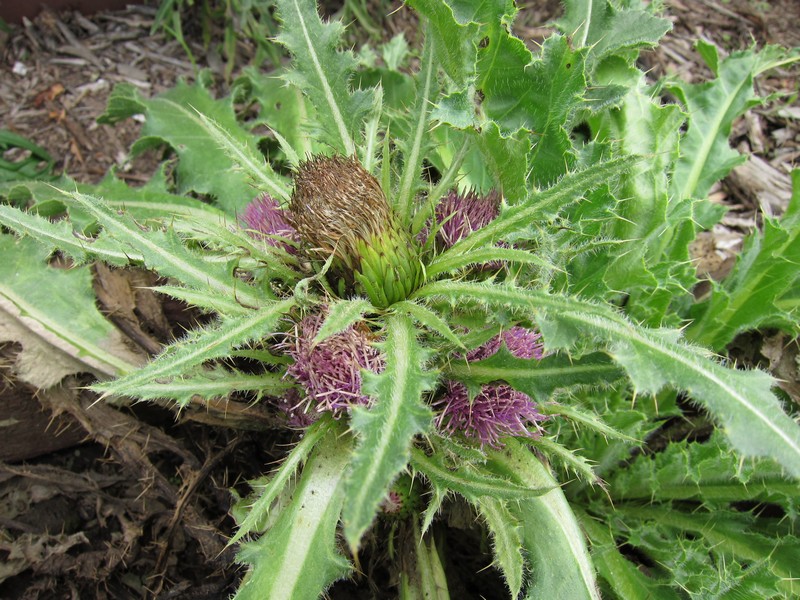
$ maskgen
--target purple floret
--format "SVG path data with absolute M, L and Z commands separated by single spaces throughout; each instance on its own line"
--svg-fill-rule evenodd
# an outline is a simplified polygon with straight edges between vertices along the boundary
M 304 429 L 309 426 L 318 418 L 318 414 L 309 411 L 309 402 L 307 398 L 302 397 L 297 389 L 291 388 L 281 397 L 275 401 L 277 408 L 282 412 L 286 419 L 286 423 L 289 427 L 297 429 Z
M 448 193 L 437 205 L 435 211 L 436 222 L 441 225 L 437 233 L 437 239 L 444 247 L 448 248 L 473 232 L 485 226 L 499 215 L 500 197 L 496 191 L 492 191 L 483 197 L 472 190 L 464 194 L 460 194 L 454 190 Z
M 514 357 L 524 359 L 535 359 L 540 360 L 543 356 L 544 348 L 541 333 L 534 329 L 529 329 L 519 326 L 514 326 L 489 340 L 482 345 L 467 353 L 467 360 L 471 362 L 485 359 L 494 355 L 500 348 L 503 342 Z
M 296 231 L 286 219 L 286 212 L 281 209 L 277 201 L 267 194 L 263 194 L 249 203 L 241 217 L 246 226 L 257 236 L 273 246 L 282 248 L 291 253 L 296 251 L 293 245 L 279 238 L 295 243 L 299 242 L 299 237 Z
M 482 446 L 501 447 L 500 439 L 505 436 L 536 437 L 539 433 L 538 423 L 546 418 L 538 412 L 535 404 L 528 396 L 506 384 L 489 384 L 481 386 L 480 392 L 470 401 L 467 386 L 460 382 L 448 381 L 443 395 L 434 403 L 434 407 L 442 410 L 435 423 L 440 430 L 449 434 L 460 432 L 468 438 L 478 441 Z
M 547 418 L 538 412 L 535 402 L 527 395 L 514 389 L 506 383 L 499 382 L 482 385 L 475 397 L 470 400 L 467 387 L 463 383 L 447 380 L 444 393 L 432 404 L 440 412 L 435 423 L 440 430 L 449 434 L 460 432 L 468 438 L 478 441 L 482 446 L 501 447 L 500 439 L 505 436 L 535 437 L 541 432 L 538 423 Z M 537 330 L 514 326 L 489 340 L 477 348 L 467 353 L 467 361 L 473 362 L 486 359 L 496 354 L 504 343 L 514 358 L 540 360 L 543 356 L 542 335 Z
M 318 413 L 329 411 L 340 417 L 352 405 L 370 405 L 370 398 L 361 392 L 361 370 L 366 369 L 376 373 L 382 372 L 385 366 L 383 355 L 371 345 L 371 336 L 369 332 L 354 325 L 314 345 L 313 341 L 324 320 L 324 314 L 311 314 L 302 319 L 284 344 L 284 351 L 295 361 L 287 368 L 287 376 L 295 380 L 305 390 L 307 399 Z

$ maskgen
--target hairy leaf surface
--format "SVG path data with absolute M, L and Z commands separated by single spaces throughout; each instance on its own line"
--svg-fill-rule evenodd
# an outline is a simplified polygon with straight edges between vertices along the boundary
M 355 154 L 355 142 L 359 137 L 362 121 L 373 105 L 372 92 L 364 90 L 350 90 L 350 82 L 356 63 L 351 51 L 338 51 L 344 27 L 337 21 L 322 22 L 317 12 L 316 3 L 312 0 L 280 0 L 276 3 L 280 20 L 289 26 L 283 27 L 277 41 L 286 46 L 295 57 L 294 69 L 286 73 L 285 78 L 295 85 L 309 97 L 316 110 L 319 124 L 326 135 L 325 139 L 339 152 L 347 156 Z
M 347 482 L 347 503 L 343 511 L 344 533 L 351 548 L 356 549 L 363 534 L 369 526 L 390 485 L 408 462 L 414 435 L 427 431 L 431 422 L 431 411 L 422 400 L 422 394 L 433 388 L 435 376 L 424 368 L 429 353 L 418 343 L 411 319 L 403 315 L 387 316 L 387 338 L 379 346 L 386 356 L 386 367 L 380 375 L 364 371 L 362 391 L 375 399 L 371 409 L 353 409 L 352 428 L 357 434 L 358 444 L 354 454 Z
M 659 41 L 672 27 L 670 21 L 653 15 L 652 11 L 632 3 L 624 8 L 619 8 L 619 3 L 613 3 L 608 0 L 565 0 L 565 14 L 558 24 L 561 30 L 572 37 L 572 43 L 576 48 L 589 47 L 592 62 L 596 63 L 611 54 L 622 54 L 622 50 L 655 47 Z
M 541 360 L 516 358 L 503 346 L 497 353 L 484 360 L 466 363 L 453 362 L 448 369 L 448 376 L 480 384 L 501 380 L 506 382 L 516 389 L 541 402 L 547 401 L 556 389 L 582 385 L 607 385 L 623 376 L 623 372 L 603 353 L 594 353 L 578 359 L 571 359 L 567 356 L 556 354 L 545 357 Z
M 170 346 L 143 368 L 113 381 L 95 385 L 95 389 L 102 391 L 105 396 L 114 395 L 127 395 L 136 397 L 139 386 L 151 384 L 162 378 L 178 377 L 188 369 L 208 361 L 228 355 L 235 349 L 249 342 L 263 338 L 275 332 L 276 323 L 294 304 L 293 298 L 275 302 L 247 315 L 225 319 L 204 328 L 193 330 L 177 343 Z
M 554 489 L 539 497 L 520 501 L 516 504 L 509 504 L 508 508 L 521 524 L 523 548 L 530 563 L 530 576 L 524 597 L 531 600 L 543 597 L 584 599 L 599 599 L 593 566 L 590 560 L 584 537 L 578 526 L 575 516 L 557 483 L 545 466 L 521 443 L 509 439 L 505 450 L 490 453 L 491 462 L 498 473 L 506 474 L 519 482 Z

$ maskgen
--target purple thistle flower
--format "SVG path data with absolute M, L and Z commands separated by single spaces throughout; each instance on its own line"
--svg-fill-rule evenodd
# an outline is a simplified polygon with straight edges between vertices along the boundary
M 482 385 L 480 391 L 470 400 L 467 387 L 463 383 L 447 380 L 444 392 L 432 405 L 441 411 L 437 417 L 436 424 L 439 429 L 450 434 L 459 431 L 469 438 L 479 441 L 482 446 L 501 447 L 500 438 L 508 435 L 531 437 L 538 435 L 540 430 L 538 423 L 547 418 L 538 412 L 535 402 L 527 395 L 514 389 L 507 384 L 499 382 Z M 538 330 L 514 326 L 467 353 L 466 357 L 469 362 L 487 359 L 497 353 L 504 343 L 514 357 L 522 359 L 541 359 L 543 355 L 542 335 Z M 529 424 L 534 426 L 533 432 L 529 428 Z
M 294 242 L 299 242 L 299 237 L 296 231 L 285 217 L 285 213 L 280 207 L 277 201 L 267 194 L 263 194 L 248 204 L 241 218 L 248 228 L 254 231 L 254 235 L 264 240 L 269 244 L 276 247 L 280 247 L 290 253 L 295 253 L 296 249 L 292 244 L 281 240 L 280 238 Z
M 481 386 L 480 392 L 470 400 L 466 385 L 460 382 L 448 381 L 443 395 L 434 402 L 434 407 L 442 409 L 435 423 L 440 430 L 449 434 L 459 431 L 468 438 L 476 440 L 483 446 L 498 448 L 502 446 L 500 439 L 505 436 L 536 437 L 539 433 L 538 422 L 547 418 L 539 413 L 534 402 L 525 394 L 515 390 L 510 385 L 493 383 Z M 529 429 L 531 425 L 535 426 L 533 432 Z
M 296 325 L 294 331 L 282 345 L 285 351 L 295 362 L 287 368 L 287 375 L 299 383 L 305 391 L 309 403 L 314 403 L 316 412 L 332 411 L 337 417 L 353 405 L 370 405 L 370 398 L 361 392 L 361 368 L 380 373 L 385 367 L 383 355 L 370 344 L 371 338 L 369 332 L 352 325 L 341 332 L 331 336 L 316 344 L 312 343 L 324 320 L 324 312 L 306 316 Z
M 484 196 L 478 195 L 475 191 L 470 191 L 463 195 L 454 190 L 438 202 L 435 211 L 435 220 L 440 227 L 436 235 L 439 242 L 446 248 L 452 247 L 456 243 L 471 233 L 485 226 L 497 217 L 499 213 L 500 201 L 499 193 L 493 190 Z
M 544 348 L 542 342 L 542 335 L 538 330 L 525 328 L 520 326 L 514 326 L 489 340 L 479 347 L 467 352 L 467 360 L 471 362 L 485 359 L 494 355 L 504 342 L 509 351 L 514 357 L 524 359 L 535 359 L 540 360 L 543 356 Z

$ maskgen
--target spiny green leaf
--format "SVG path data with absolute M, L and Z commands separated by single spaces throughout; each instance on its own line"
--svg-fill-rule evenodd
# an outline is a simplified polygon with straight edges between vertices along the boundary
M 370 409 L 353 409 L 351 427 L 357 434 L 358 444 L 354 454 L 346 486 L 348 500 L 343 512 L 344 535 L 352 550 L 357 549 L 362 536 L 371 523 L 380 504 L 396 476 L 407 465 L 414 436 L 427 431 L 431 422 L 431 411 L 422 400 L 422 394 L 433 388 L 435 376 L 424 368 L 429 353 L 417 342 L 411 319 L 403 315 L 392 315 L 386 318 L 387 338 L 379 346 L 386 356 L 386 367 L 380 375 L 364 371 L 362 391 L 376 399 Z
M 145 231 L 129 216 L 112 211 L 100 200 L 76 192 L 67 195 L 68 201 L 76 204 L 92 215 L 104 229 L 106 234 L 126 243 L 131 248 L 133 253 L 141 253 L 145 266 L 154 270 L 167 277 L 173 277 L 188 286 L 201 290 L 212 289 L 229 298 L 237 300 L 250 307 L 264 306 L 269 297 L 263 290 L 249 286 L 233 276 L 232 272 L 221 265 L 214 264 L 198 254 L 192 252 L 185 247 L 179 237 L 170 229 L 163 231 L 157 230 Z
M 368 300 L 361 298 L 356 298 L 351 300 L 338 300 L 333 302 L 328 305 L 327 314 L 313 341 L 314 344 L 320 343 L 327 338 L 343 331 L 361 319 L 365 313 L 376 310 Z
M 228 157 L 238 169 L 244 172 L 255 187 L 266 192 L 276 199 L 288 200 L 290 195 L 288 187 L 284 181 L 275 174 L 271 167 L 256 150 L 241 139 L 237 139 L 226 126 L 222 126 L 213 119 L 197 111 L 196 117 L 207 134 Z
M 445 297 L 454 302 L 468 300 L 494 307 L 506 307 L 533 316 L 550 347 L 570 348 L 580 336 L 593 335 L 607 343 L 611 357 L 623 367 L 640 393 L 654 393 L 667 385 L 687 391 L 694 400 L 706 407 L 721 424 L 734 447 L 744 455 L 773 457 L 794 477 L 800 477 L 800 427 L 785 413 L 771 390 L 773 379 L 762 371 L 736 371 L 723 367 L 709 357 L 707 351 L 680 341 L 678 331 L 645 328 L 634 325 L 611 308 L 565 296 L 507 286 L 465 282 L 434 282 L 422 287 L 414 294 L 418 297 Z
M 431 261 L 426 268 L 426 276 L 432 279 L 443 273 L 456 271 L 467 266 L 490 263 L 497 261 L 505 261 L 510 263 L 529 264 L 535 264 L 550 270 L 556 268 L 540 256 L 528 251 L 495 246 L 493 247 L 483 247 L 469 250 L 459 255 L 447 254 L 445 259 L 438 257 Z
M 573 115 L 581 106 L 581 100 L 586 88 L 584 72 L 585 50 L 571 50 L 565 37 L 554 35 L 545 40 L 540 58 L 534 60 L 529 51 L 521 40 L 503 31 L 480 51 L 478 66 L 479 79 L 478 86 L 484 96 L 482 107 L 487 117 L 494 120 L 504 132 L 513 132 L 523 128 L 534 133 L 534 146 L 530 160 L 534 181 L 539 185 L 549 185 L 573 166 L 575 158 L 569 130 Z
M 511 438 L 503 451 L 490 451 L 490 464 L 496 473 L 508 476 L 522 484 L 553 488 L 544 495 L 508 505 L 509 510 L 521 525 L 523 548 L 530 563 L 530 579 L 524 597 L 530 600 L 544 597 L 599 600 L 599 594 L 596 587 L 594 569 L 588 554 L 584 537 L 578 526 L 576 519 L 562 491 L 546 467 L 523 444 Z
M 313 106 L 296 86 L 287 83 L 282 77 L 283 69 L 265 73 L 253 66 L 243 69 L 243 76 L 236 82 L 249 90 L 248 98 L 258 102 L 259 110 L 257 122 L 263 124 L 271 129 L 279 140 L 284 140 L 290 149 L 300 157 L 305 157 L 320 153 L 325 147 L 309 135 L 307 124 L 316 122 L 317 118 Z M 286 154 L 286 148 L 283 142 L 279 143 Z M 292 161 L 287 153 L 287 159 Z
M 273 303 L 247 315 L 224 319 L 210 326 L 192 331 L 182 340 L 170 346 L 147 365 L 140 369 L 116 380 L 95 385 L 95 389 L 103 392 L 105 396 L 114 395 L 124 395 L 136 397 L 139 386 L 151 384 L 160 379 L 180 376 L 188 369 L 208 361 L 228 355 L 233 349 L 254 340 L 258 340 L 275 332 L 275 326 L 278 321 L 294 304 L 293 298 Z
M 715 553 L 723 553 L 749 563 L 756 563 L 765 559 L 770 569 L 786 588 L 790 598 L 796 596 L 800 591 L 800 539 L 792 531 L 787 522 L 775 532 L 759 531 L 759 527 L 748 513 L 717 510 L 710 512 L 697 510 L 691 513 L 680 511 L 669 511 L 669 519 L 665 518 L 663 507 L 655 506 L 626 506 L 621 511 L 621 518 L 631 517 L 643 520 L 651 520 L 668 528 L 686 531 L 703 538 Z
M 294 285 L 301 277 L 296 256 L 287 251 L 283 244 L 292 247 L 293 242 L 279 236 L 274 236 L 280 245 L 273 245 L 267 241 L 253 236 L 243 227 L 224 225 L 191 219 L 175 223 L 175 229 L 188 240 L 193 240 L 204 248 L 206 257 L 225 263 L 236 260 L 238 270 L 251 271 L 259 282 L 265 282 L 273 279 L 282 281 L 286 286 Z M 269 297 L 273 297 L 272 292 L 266 292 Z
M 632 3 L 620 9 L 608 0 L 565 0 L 565 14 L 559 23 L 560 29 L 572 37 L 572 43 L 576 48 L 589 47 L 592 62 L 597 63 L 610 54 L 621 54 L 623 50 L 655 47 L 659 41 L 672 27 L 670 21 L 654 16 L 651 9 Z
M 278 18 L 285 24 L 277 40 L 289 49 L 294 56 L 293 70 L 286 73 L 285 78 L 308 95 L 317 112 L 318 122 L 327 135 L 327 141 L 339 152 L 347 156 L 355 155 L 356 150 L 354 140 L 359 134 L 363 118 L 373 105 L 371 92 L 363 90 L 351 91 L 349 85 L 356 62 L 351 51 L 337 51 L 341 41 L 343 26 L 339 21 L 321 22 L 314 0 L 277 0 Z
M 207 312 L 213 312 L 229 316 L 249 314 L 252 310 L 233 300 L 222 297 L 217 293 L 213 291 L 203 290 L 197 290 L 190 288 L 172 285 L 162 285 L 157 287 L 149 288 L 159 293 L 167 295 L 187 303 L 189 305 L 200 309 Z
M 433 59 L 434 55 L 430 43 L 426 43 L 423 53 L 416 97 L 416 102 L 409 112 L 408 122 L 411 133 L 407 141 L 398 140 L 398 144 L 403 154 L 403 169 L 394 203 L 395 208 L 403 223 L 410 224 L 411 212 L 419 181 L 423 158 L 423 151 L 428 142 L 427 137 L 431 98 L 437 90 L 436 83 L 436 72 Z
M 624 84 L 628 89 L 619 106 L 589 120 L 598 139 L 613 141 L 622 152 L 649 157 L 635 164 L 629 172 L 622 175 L 619 196 L 623 199 L 618 208 L 619 219 L 615 223 L 614 236 L 618 239 L 631 241 L 629 253 L 641 248 L 639 254 L 645 254 L 649 250 L 657 256 L 661 254 L 668 209 L 669 193 L 668 173 L 672 163 L 678 158 L 680 128 L 685 117 L 677 105 L 663 105 L 646 85 L 644 74 L 621 59 L 606 60 L 594 77 L 602 85 Z M 655 232 L 651 243 L 642 244 L 642 239 Z M 621 286 L 617 281 L 611 281 L 610 287 Z M 609 276 L 614 275 L 614 269 L 609 267 Z
M 474 505 L 484 520 L 492 536 L 492 550 L 494 558 L 494 562 L 504 576 L 512 599 L 518 598 L 523 582 L 524 561 L 522 554 L 522 545 L 521 528 L 515 517 L 508 508 L 507 504 L 499 499 L 485 496 L 474 501 Z
M 495 121 L 488 121 L 473 135 L 486 167 L 493 179 L 499 186 L 503 196 L 509 204 L 516 204 L 524 200 L 528 194 L 528 187 L 527 176 L 530 171 L 529 159 L 533 142 L 531 136 L 524 130 L 513 132 L 509 134 L 503 134 Z
M 705 57 L 713 57 L 710 64 L 718 66 L 717 78 L 710 82 L 695 84 L 677 84 L 674 90 L 685 104 L 689 116 L 688 129 L 681 141 L 681 157 L 676 165 L 672 180 L 671 195 L 679 199 L 691 197 L 704 198 L 713 184 L 727 175 L 732 169 L 747 159 L 729 146 L 728 140 L 733 122 L 747 110 L 763 101 L 754 95 L 753 78 L 765 69 L 790 60 L 775 55 L 783 51 L 773 46 L 767 47 L 759 53 L 752 49 L 733 53 L 721 62 L 717 63 L 715 47 L 705 42 L 697 42 Z
M 610 529 L 606 526 L 597 522 L 589 516 L 578 512 L 580 525 L 587 535 L 591 542 L 591 556 L 600 576 L 606 581 L 619 598 L 627 600 L 677 600 L 681 597 L 661 582 L 647 577 L 638 566 L 626 558 L 619 550 Z
M 459 348 L 464 349 L 463 343 L 459 337 L 452 331 L 445 320 L 440 317 L 437 313 L 418 303 L 407 301 L 403 301 L 392 304 L 392 309 L 398 312 L 407 314 L 430 330 L 436 332 Z
M 594 465 L 586 458 L 575 452 L 570 450 L 560 443 L 556 441 L 557 436 L 548 437 L 542 436 L 531 440 L 530 445 L 541 452 L 552 463 L 560 464 L 563 470 L 568 470 L 573 472 L 584 482 L 594 485 L 601 485 L 603 483 L 594 470 Z
M 6 205 L 0 204 L 0 223 L 21 235 L 29 236 L 52 251 L 59 248 L 77 264 L 84 264 L 92 258 L 96 258 L 117 266 L 124 266 L 133 261 L 142 260 L 141 256 L 128 245 L 101 233 L 97 238 L 89 239 L 77 237 L 70 222 L 65 220 L 54 222 L 34 214 Z
M 166 190 L 163 170 L 159 170 L 144 186 L 132 188 L 110 173 L 97 184 L 80 183 L 63 176 L 57 181 L 50 183 L 39 181 L 19 181 L 0 186 L 0 194 L 17 200 L 23 197 L 27 202 L 29 212 L 35 212 L 42 216 L 55 216 L 63 211 L 65 200 L 64 195 L 75 191 L 103 199 L 108 206 L 130 213 L 140 222 L 156 219 L 163 221 L 174 221 L 181 217 L 190 218 L 196 221 L 212 223 L 218 226 L 230 217 L 224 211 L 195 198 L 173 194 Z M 70 219 L 76 231 L 83 231 L 89 218 L 76 205 L 68 206 Z
M 325 437 L 317 443 L 304 469 L 290 504 L 282 510 L 275 524 L 258 541 L 245 544 L 239 558 L 253 566 L 235 596 L 235 600 L 316 600 L 335 581 L 347 575 L 351 568 L 349 562 L 337 549 L 336 540 L 337 525 L 345 498 L 343 479 L 350 457 L 352 438 L 336 429 L 325 431 Z
M 797 581 L 776 575 L 772 553 L 783 555 L 783 562 L 797 552 L 798 539 L 791 530 L 791 524 L 784 519 L 780 520 L 761 515 L 754 524 L 753 514 L 745 511 L 716 510 L 712 513 L 692 506 L 691 515 L 681 510 L 679 505 L 652 504 L 648 506 L 615 506 L 615 519 L 609 521 L 616 538 L 627 543 L 652 563 L 650 574 L 678 591 L 683 598 L 687 594 L 719 598 L 789 598 L 797 595 Z M 607 508 L 598 506 L 596 511 L 604 518 Z M 664 517 L 673 513 L 678 517 L 673 521 Z
M 781 505 L 791 512 L 798 508 L 797 482 L 786 478 L 777 462 L 762 459 L 743 461 L 724 441 L 719 433 L 715 433 L 710 439 L 702 443 L 685 441 L 671 443 L 663 451 L 650 455 L 640 455 L 625 468 L 618 470 L 608 477 L 609 493 L 615 500 L 641 500 L 653 498 L 683 500 L 698 499 L 712 506 L 722 503 L 741 501 L 760 501 Z
M 732 272 L 721 284 L 715 286 L 709 299 L 693 307 L 692 314 L 695 318 L 686 331 L 687 337 L 716 349 L 723 349 L 738 333 L 764 326 L 780 327 L 795 332 L 800 328 L 795 315 L 784 311 L 779 303 L 783 295 L 799 286 L 798 266 L 800 259 L 800 171 L 794 171 L 795 190 L 787 211 L 782 220 L 764 219 L 763 233 L 755 232 L 748 238 Z
M 453 14 L 453 10 L 447 3 L 433 0 L 409 0 L 408 4 L 427 19 L 428 27 L 428 36 L 432 41 L 432 49 L 439 65 L 458 87 L 463 87 L 474 77 L 477 54 L 477 46 L 474 39 L 479 31 L 476 23 L 459 23 Z
M 220 207 L 230 214 L 240 212 L 255 195 L 251 180 L 236 168 L 236 164 L 198 115 L 200 113 L 213 120 L 224 130 L 229 138 L 250 157 L 260 157 L 254 138 L 238 124 L 232 108 L 232 100 L 213 100 L 207 90 L 199 84 L 191 86 L 181 82 L 172 89 L 151 99 L 144 99 L 133 86 L 126 84 L 116 86 L 109 99 L 109 106 L 99 122 L 112 123 L 137 114 L 144 114 L 146 118 L 142 131 L 142 137 L 134 148 L 160 141 L 172 147 L 179 157 L 176 175 L 179 194 L 191 191 L 214 196 Z M 286 185 L 262 159 L 259 171 L 259 185 L 266 180 L 270 182 L 268 191 L 286 196 Z
M 136 397 L 143 400 L 164 399 L 174 400 L 179 407 L 184 407 L 190 404 L 194 396 L 209 399 L 224 397 L 236 391 L 256 391 L 259 396 L 263 394 L 277 396 L 293 386 L 277 373 L 266 373 L 254 375 L 233 371 L 228 371 L 222 368 L 217 369 L 186 374 L 167 381 L 155 381 L 138 385 L 136 389 Z
M 455 256 L 459 256 L 473 249 L 500 241 L 529 227 L 532 223 L 541 222 L 559 211 L 565 205 L 579 201 L 582 195 L 588 191 L 606 183 L 627 170 L 636 162 L 635 158 L 627 157 L 596 164 L 590 169 L 569 173 L 551 187 L 543 191 L 533 193 L 525 200 L 512 206 L 503 206 L 499 216 L 489 224 L 461 240 L 438 257 L 438 261 L 453 260 Z
M 555 354 L 540 359 L 518 359 L 503 346 L 497 353 L 484 360 L 465 363 L 452 363 L 448 370 L 448 377 L 481 384 L 501 380 L 540 402 L 547 401 L 555 390 L 580 385 L 607 385 L 623 376 L 623 372 L 603 353 L 594 353 L 575 360 L 567 356 Z
M 289 482 L 320 440 L 331 431 L 331 419 L 321 419 L 306 429 L 301 439 L 282 462 L 274 474 L 269 478 L 269 482 L 260 489 L 258 497 L 249 509 L 247 515 L 239 524 L 238 530 L 230 540 L 227 545 L 234 544 L 247 535 L 255 531 L 257 524 L 263 522 L 267 516 L 273 503 L 278 497 L 283 489 Z
M 515 500 L 535 497 L 547 492 L 551 488 L 539 488 L 513 482 L 506 478 L 484 472 L 479 468 L 446 464 L 438 452 L 428 456 L 421 450 L 417 448 L 411 448 L 411 464 L 415 469 L 423 474 L 433 485 L 442 490 L 451 490 L 460 494 L 472 502 L 484 496 L 493 498 Z
M 548 402 L 539 406 L 539 411 L 545 416 L 560 415 L 573 422 L 583 425 L 602 436 L 613 439 L 617 439 L 632 443 L 641 443 L 641 441 L 613 428 L 601 420 L 598 414 L 592 411 L 586 411 L 582 410 L 577 406 L 567 403 Z

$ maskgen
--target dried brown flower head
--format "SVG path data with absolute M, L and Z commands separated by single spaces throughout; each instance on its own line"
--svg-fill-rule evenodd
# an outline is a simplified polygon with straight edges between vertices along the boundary
M 357 292 L 366 294 L 375 306 L 382 308 L 405 298 L 421 284 L 423 270 L 420 262 L 418 245 L 398 222 L 377 180 L 354 158 L 316 156 L 300 164 L 295 179 L 295 185 L 289 208 L 293 226 L 308 245 L 310 254 L 325 259 L 332 255 L 338 260 L 337 268 L 343 271 L 347 284 L 354 283 Z

